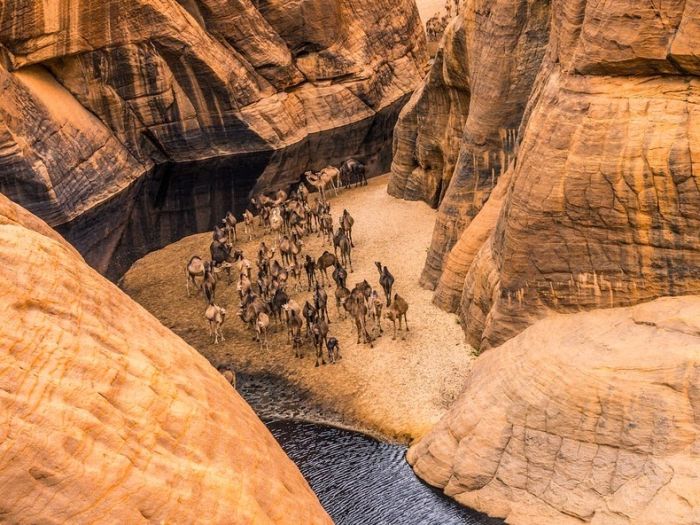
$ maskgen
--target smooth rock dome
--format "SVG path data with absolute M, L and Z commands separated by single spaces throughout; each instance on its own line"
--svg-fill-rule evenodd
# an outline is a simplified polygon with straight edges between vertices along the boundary
M 0 337 L 0 521 L 12 523 L 260 523 L 328 524 L 332 523 L 302 476 L 255 414 L 215 369 L 202 357 L 119 290 L 86 265 L 77 252 L 41 221 L 0 195 L 0 310 L 3 314 Z

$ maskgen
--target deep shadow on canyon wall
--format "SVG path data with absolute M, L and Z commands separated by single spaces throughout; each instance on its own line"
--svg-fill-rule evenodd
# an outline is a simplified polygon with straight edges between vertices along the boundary
M 393 130 L 400 111 L 407 100 L 408 95 L 369 118 L 346 126 L 310 135 L 296 144 L 278 151 L 266 151 L 181 163 L 169 162 L 158 166 L 117 195 L 57 229 L 85 258 L 87 262 L 113 280 L 118 279 L 134 262 L 146 254 L 192 234 L 208 231 L 230 210 L 240 218 L 256 192 L 288 189 L 299 181 L 306 170 L 319 170 L 329 165 L 338 165 L 348 158 L 356 158 L 365 163 L 370 177 L 385 173 L 390 169 L 392 154 L 391 149 Z

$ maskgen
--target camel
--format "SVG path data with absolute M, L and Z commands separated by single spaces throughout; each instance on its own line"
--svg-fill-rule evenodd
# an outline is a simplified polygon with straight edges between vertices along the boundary
M 295 357 L 299 358 L 303 358 L 303 349 L 301 343 L 301 331 L 303 326 L 303 322 L 300 316 L 295 311 L 291 310 L 289 312 L 289 318 L 287 322 L 288 330 L 288 343 L 291 337 L 293 348 L 295 353 Z
M 281 205 L 286 201 L 288 197 L 287 193 L 283 190 L 278 190 L 275 194 L 274 198 L 270 200 L 271 205 L 276 207 Z
M 311 325 L 316 321 L 317 317 L 317 312 L 314 306 L 309 303 L 309 301 L 306 301 L 303 308 L 303 315 L 307 323 L 307 337 L 310 336 L 311 330 Z
M 320 216 L 320 225 L 319 232 L 323 237 L 323 244 L 326 244 L 327 241 L 329 245 L 333 243 L 333 222 L 332 217 L 330 213 L 325 213 Z
M 345 187 L 349 188 L 354 179 L 355 187 L 362 185 L 367 185 L 366 170 L 365 165 L 354 159 L 348 159 L 341 165 L 340 170 L 341 179 Z
M 258 318 L 258 316 L 261 312 L 268 313 L 267 306 L 261 298 L 251 293 L 246 298 L 242 303 L 238 315 L 245 324 L 247 324 L 249 329 L 255 329 L 255 323 Z
M 306 272 L 308 283 L 308 291 L 312 291 L 312 283 L 316 283 L 317 279 L 315 273 L 316 267 L 316 263 L 308 253 L 306 256 L 304 267 Z
M 269 351 L 268 330 L 270 323 L 270 319 L 268 315 L 264 312 L 260 312 L 257 317 L 255 325 L 257 339 L 260 344 L 261 352 L 264 345 Z
M 301 202 L 305 204 L 307 203 L 309 194 L 309 190 L 303 182 L 300 182 L 299 187 L 298 185 L 297 193 Z
M 352 237 L 352 228 L 354 224 L 354 220 L 347 210 L 348 209 L 344 209 L 342 215 L 340 219 L 340 225 L 346 235 L 350 241 L 351 247 L 355 247 Z
M 297 292 L 303 290 L 303 285 L 301 281 L 302 277 L 302 265 L 296 262 L 288 266 L 287 271 L 289 275 L 293 276 L 294 280 L 294 291 Z
M 292 256 L 295 264 L 298 262 L 298 257 L 300 257 L 304 244 L 303 240 L 302 240 L 300 235 L 296 234 L 292 234 L 292 238 L 290 246 Z
M 208 305 L 214 304 L 216 287 L 217 281 L 213 271 L 213 264 L 206 262 L 204 264 L 204 278 L 201 287 L 204 294 L 204 298 Z
M 348 276 L 347 272 L 340 263 L 336 260 L 335 268 L 332 273 L 332 277 L 338 287 L 346 287 L 347 277 Z
M 226 244 L 228 241 L 228 236 L 224 229 L 215 224 L 212 236 L 214 243 Z
M 270 224 L 270 228 L 273 233 L 278 233 L 278 241 L 281 237 L 281 232 L 284 225 L 284 221 L 282 217 L 281 210 L 277 205 L 271 209 L 269 220 Z
M 319 175 L 315 174 L 311 171 L 307 171 L 304 176 L 307 182 L 318 191 L 321 197 L 321 202 L 326 202 L 326 198 L 325 189 L 326 183 L 322 181 Z
M 234 370 L 225 369 L 224 370 L 220 370 L 220 372 L 224 378 L 234 389 L 235 391 L 236 387 L 236 376 Z
M 316 174 L 311 171 L 307 171 L 304 175 L 307 182 L 312 186 L 318 190 L 321 196 L 321 201 L 325 203 L 327 201 L 325 189 L 330 185 L 337 197 L 337 185 L 340 181 L 340 171 L 336 168 L 330 166 L 325 168 Z
M 335 364 L 337 360 L 343 359 L 340 353 L 340 346 L 338 341 L 336 337 L 332 337 L 327 339 L 326 345 L 328 352 L 328 357 L 331 364 Z
M 197 285 L 197 278 L 203 278 L 205 273 L 204 263 L 200 256 L 194 255 L 190 260 L 186 266 L 186 284 L 187 296 L 190 297 L 190 284 L 196 289 L 194 290 L 201 289 L 201 283 Z
M 290 299 L 287 303 L 282 306 L 283 311 L 285 312 L 287 328 L 288 328 L 288 338 L 287 343 L 289 344 L 292 340 L 295 334 L 294 329 L 298 320 L 300 330 L 303 325 L 303 321 L 301 321 L 301 308 L 296 301 Z
M 252 273 L 252 265 L 250 261 L 239 251 L 234 258 L 234 264 L 239 275 L 246 275 L 250 280 Z
M 344 320 L 346 316 L 342 314 L 341 307 L 350 296 L 351 292 L 343 285 L 339 284 L 336 289 L 335 294 L 336 302 L 336 306 L 338 313 L 339 319 Z
M 354 319 L 357 332 L 357 340 L 356 344 L 360 343 L 361 338 L 364 338 L 364 342 L 370 344 L 370 347 L 373 347 L 372 340 L 366 328 L 366 322 L 367 308 L 362 293 L 358 293 L 354 290 L 347 299 L 343 302 L 343 306 L 353 319 Z
M 381 262 L 374 262 L 379 272 L 379 282 L 386 295 L 386 301 L 387 307 L 391 306 L 391 293 L 394 282 L 394 278 L 386 266 L 382 267 Z
M 317 282 L 316 289 L 314 295 L 314 304 L 320 318 L 326 320 L 330 324 L 330 319 L 328 314 L 328 310 L 327 306 L 328 296 L 325 290 L 321 288 Z
M 343 229 L 339 228 L 337 233 L 334 237 L 334 249 L 340 248 L 342 264 L 347 267 L 349 265 L 351 273 L 354 272 L 352 264 L 351 255 L 352 247 L 351 249 L 351 244 Z
M 226 215 L 223 221 L 224 225 L 224 229 L 227 234 L 227 239 L 229 244 L 232 244 L 237 241 L 237 233 L 236 226 L 238 221 L 234 215 L 230 210 Z
M 327 346 L 328 325 L 325 319 L 317 318 L 312 327 L 312 333 L 316 349 L 316 361 L 315 366 L 319 367 L 319 357 L 322 364 L 326 366 L 323 349 L 326 344 Z
M 327 268 L 334 267 L 337 261 L 336 257 L 328 251 L 324 251 L 324 252 L 319 258 L 316 265 L 322 278 L 323 285 L 324 287 L 328 281 L 328 287 L 332 285 L 329 283 L 327 272 Z
M 287 265 L 291 264 L 292 256 L 292 251 L 291 242 L 288 236 L 284 235 L 279 242 L 279 250 L 282 258 L 282 262 Z
M 330 184 L 333 189 L 336 196 L 337 196 L 337 188 L 341 185 L 340 174 L 340 170 L 332 166 L 328 166 L 319 173 L 320 178 L 326 185 Z
M 381 316 L 384 304 L 380 299 L 376 291 L 373 290 L 371 295 L 369 312 L 372 319 L 379 330 L 379 335 L 383 334 L 383 329 L 381 325 Z
M 244 224 L 244 230 L 248 235 L 249 241 L 252 240 L 253 234 L 254 216 L 251 211 L 246 209 L 243 214 Z
M 399 330 L 402 330 L 401 323 L 402 317 L 405 322 L 407 333 L 409 330 L 406 314 L 408 309 L 408 304 L 398 293 L 394 295 L 394 302 L 385 315 L 387 319 L 391 320 L 394 327 L 394 333 L 392 339 L 395 340 L 397 332 L 396 329 L 396 322 L 398 319 L 399 325 Z
M 283 306 L 288 303 L 289 297 L 282 288 L 278 288 L 273 293 L 268 305 L 268 309 L 271 311 L 271 315 L 274 320 L 278 323 L 282 323 L 282 318 Z
M 225 320 L 227 312 L 225 309 L 217 305 L 211 304 L 205 309 L 205 317 L 209 324 L 209 331 L 210 337 L 214 340 L 214 344 L 218 344 L 220 338 L 222 342 L 226 342 L 222 330 L 222 326 Z
M 271 286 L 271 282 L 268 274 L 264 271 L 260 271 L 258 274 L 257 284 L 259 292 L 263 299 L 267 300 L 269 296 Z
M 248 276 L 244 273 L 239 273 L 239 281 L 237 285 L 237 290 L 238 290 L 241 301 L 248 295 L 251 293 L 252 287 L 252 283 Z

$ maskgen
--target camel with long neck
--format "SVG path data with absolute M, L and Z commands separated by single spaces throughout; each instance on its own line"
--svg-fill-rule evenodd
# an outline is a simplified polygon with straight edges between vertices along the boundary
M 329 186 L 333 189 L 336 196 L 337 196 L 337 189 L 340 182 L 340 171 L 336 168 L 329 166 L 317 173 L 309 171 L 305 172 L 305 178 L 308 183 L 319 191 L 323 202 L 327 201 L 325 189 Z

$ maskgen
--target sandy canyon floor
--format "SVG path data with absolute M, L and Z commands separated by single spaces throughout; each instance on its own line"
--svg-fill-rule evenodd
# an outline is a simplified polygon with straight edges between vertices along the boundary
M 341 320 L 336 309 L 333 288 L 329 288 L 330 335 L 339 338 L 343 359 L 336 364 L 316 368 L 311 343 L 307 343 L 303 360 L 295 358 L 283 325 L 272 328 L 270 349 L 261 350 L 237 315 L 239 299 L 235 284 L 227 285 L 225 279 L 217 287 L 217 302 L 228 309 L 229 314 L 223 328 L 226 342 L 212 345 L 204 316 L 205 304 L 201 295 L 187 297 L 185 286 L 185 265 L 192 255 L 208 256 L 211 233 L 194 235 L 150 254 L 133 265 L 120 284 L 124 290 L 188 343 L 197 349 L 215 366 L 227 365 L 248 375 L 265 375 L 283 379 L 290 387 L 306 392 L 315 404 L 336 414 L 343 424 L 395 441 L 409 442 L 423 435 L 436 423 L 460 392 L 474 357 L 473 351 L 466 343 L 456 317 L 440 310 L 431 303 L 432 293 L 419 287 L 418 281 L 431 236 L 436 212 L 421 202 L 408 202 L 392 198 L 386 192 L 387 176 L 372 179 L 364 188 L 343 190 L 331 200 L 334 225 L 345 207 L 355 219 L 353 235 L 356 246 L 353 252 L 354 273 L 349 274 L 348 287 L 366 279 L 381 292 L 374 260 L 387 265 L 397 280 L 393 289 L 409 301 L 409 332 L 401 332 L 394 342 L 390 321 L 382 321 L 386 334 L 375 341 L 374 348 L 356 342 L 356 332 L 351 319 Z M 240 228 L 238 247 L 253 261 L 261 239 L 274 246 L 274 238 L 257 228 L 253 240 L 247 243 Z M 305 239 L 305 251 L 316 258 L 328 247 L 315 234 Z M 312 294 L 304 291 L 291 294 L 301 305 Z

